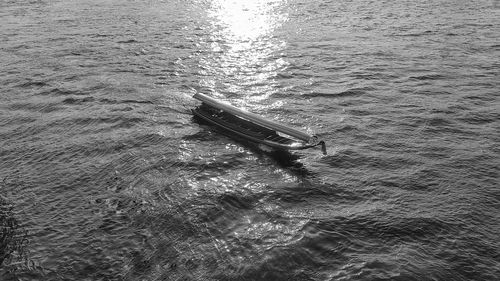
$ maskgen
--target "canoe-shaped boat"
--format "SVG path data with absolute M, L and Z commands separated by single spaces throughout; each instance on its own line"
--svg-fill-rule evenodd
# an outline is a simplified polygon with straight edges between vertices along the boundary
M 263 144 L 274 149 L 281 150 L 300 150 L 314 147 L 321 146 L 323 153 L 326 154 L 326 147 L 325 142 L 320 140 L 316 137 L 295 129 L 273 121 L 265 119 L 258 115 L 219 101 L 201 93 L 197 93 L 193 97 L 201 101 L 201 105 L 192 110 L 193 114 L 202 120 L 218 127 L 236 136 L 258 144 Z

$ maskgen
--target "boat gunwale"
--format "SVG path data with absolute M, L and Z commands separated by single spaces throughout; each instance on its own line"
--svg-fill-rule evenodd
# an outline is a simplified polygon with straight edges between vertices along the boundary
M 241 109 L 236 107 L 229 104 L 223 103 L 202 93 L 196 93 L 193 97 L 212 107 L 225 111 L 234 115 L 242 117 L 250 121 L 267 128 L 280 132 L 304 141 L 310 143 L 316 138 L 308 134 L 298 130 L 289 127 L 271 120 L 265 119 L 255 114 Z

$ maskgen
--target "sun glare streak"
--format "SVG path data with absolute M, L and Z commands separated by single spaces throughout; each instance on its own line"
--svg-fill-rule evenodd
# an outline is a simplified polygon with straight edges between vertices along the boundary
M 233 102 L 239 106 L 255 109 L 260 107 L 264 108 L 264 104 L 259 102 L 267 99 L 275 92 L 277 83 L 275 78 L 280 70 L 287 66 L 287 62 L 278 54 L 287 44 L 276 35 L 277 30 L 287 19 L 288 15 L 280 10 L 283 0 L 255 0 L 251 1 L 225 0 L 213 0 L 207 12 L 211 31 L 210 38 L 206 44 L 210 54 L 206 57 L 200 59 L 205 77 L 202 82 L 203 86 L 211 89 L 215 92 L 223 91 L 233 93 L 239 96 Z M 276 104 L 272 105 L 267 104 L 265 107 L 280 107 Z
M 247 41 L 257 40 L 261 36 L 268 34 L 274 29 L 279 19 L 279 15 L 273 14 L 273 6 L 281 1 L 257 0 L 244 1 L 230 0 L 216 0 L 213 4 L 215 9 L 211 11 L 210 15 L 219 20 L 219 23 L 224 29 L 225 36 L 229 35 L 232 40 L 239 43 Z M 240 45 L 239 47 L 245 47 Z

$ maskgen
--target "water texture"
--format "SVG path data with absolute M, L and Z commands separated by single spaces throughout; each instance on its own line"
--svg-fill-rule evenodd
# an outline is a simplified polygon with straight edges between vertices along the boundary
M 500 193 L 499 182 L 500 152 L 500 8 L 497 1 L 253 0 L 126 1 L 70 0 L 0 1 L 0 234 L 1 280 L 450 280 L 496 280 L 500 274 Z M 239 142 L 194 121 L 189 110 L 199 104 L 190 97 L 199 91 L 322 137 L 328 144 L 328 156 L 315 149 L 292 154 L 299 161 L 293 164 Z

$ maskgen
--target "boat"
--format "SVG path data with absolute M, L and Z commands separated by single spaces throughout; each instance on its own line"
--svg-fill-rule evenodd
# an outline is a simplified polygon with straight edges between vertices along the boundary
M 218 100 L 201 93 L 197 93 L 192 97 L 202 102 L 201 105 L 191 110 L 194 116 L 229 133 L 230 136 L 236 136 L 245 140 L 258 144 L 262 144 L 276 150 L 301 150 L 321 146 L 322 151 L 326 156 L 326 144 L 316 136 L 314 136 L 271 120 L 266 119 L 256 114 L 244 110 Z

